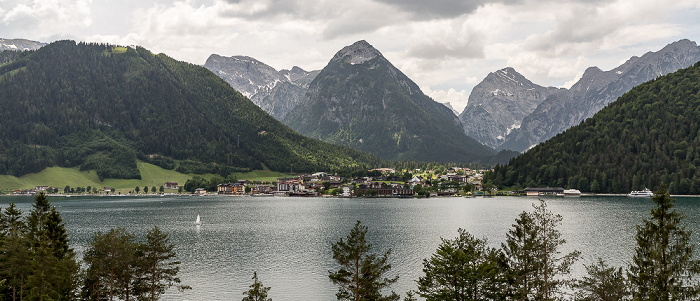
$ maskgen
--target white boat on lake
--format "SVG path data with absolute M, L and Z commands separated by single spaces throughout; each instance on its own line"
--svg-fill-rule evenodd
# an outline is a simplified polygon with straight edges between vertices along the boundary
M 644 190 L 640 191 L 633 191 L 626 195 L 629 197 L 653 197 L 653 192 L 646 188 Z
M 200 215 L 197 215 L 195 223 L 195 225 L 201 225 Z

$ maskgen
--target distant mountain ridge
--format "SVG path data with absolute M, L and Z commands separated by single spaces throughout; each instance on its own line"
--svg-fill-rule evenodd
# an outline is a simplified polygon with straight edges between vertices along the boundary
M 25 39 L 8 39 L 0 38 L 0 51 L 10 50 L 13 51 L 22 51 L 35 50 L 47 45 L 46 43 L 36 42 L 38 41 L 33 41 Z
M 295 107 L 283 120 L 285 124 L 307 136 L 369 152 L 387 160 L 410 160 L 452 162 L 471 162 L 495 155 L 493 150 L 464 135 L 460 121 L 450 109 L 426 96 L 417 85 L 391 64 L 382 54 L 366 41 L 359 41 L 338 51 L 310 84 L 305 100 Z
M 459 111 L 458 113 L 451 104 L 450 102 L 443 102 L 445 103 L 440 103 L 442 104 L 452 111 L 454 115 L 458 116 L 459 115 Z
M 320 71 L 312 71 L 308 72 L 296 66 L 289 70 L 278 71 L 271 67 L 251 57 L 243 56 L 224 57 L 213 53 L 207 60 L 204 67 L 221 77 L 235 89 L 250 99 L 257 105 L 276 119 L 281 120 L 302 100 L 309 85 Z
M 522 152 L 556 135 L 590 117 L 634 87 L 645 82 L 690 66 L 696 62 L 700 61 L 700 49 L 695 42 L 685 39 L 670 44 L 657 52 L 649 52 L 640 57 L 633 57 L 623 64 L 609 71 L 603 71 L 596 67 L 588 68 L 580 80 L 569 89 L 549 95 L 545 100 L 540 103 L 534 111 L 523 119 L 519 128 L 514 129 L 506 136 L 504 141 L 497 149 L 508 149 Z
M 692 66 L 654 79 L 635 87 L 588 119 L 525 152 L 505 165 L 496 166 L 493 173 L 486 174 L 483 180 L 497 186 L 542 187 L 560 187 L 575 188 L 585 192 L 625 193 L 646 188 L 655 190 L 664 182 L 672 194 L 693 195 L 700 194 L 700 108 L 700 61 Z
M 512 131 L 520 128 L 522 120 L 531 113 L 549 96 L 563 90 L 551 87 L 544 87 L 534 84 L 512 68 L 508 67 L 488 74 L 486 78 L 475 87 L 470 94 L 468 104 L 459 116 L 466 134 L 489 147 L 497 148 L 505 141 L 505 137 Z

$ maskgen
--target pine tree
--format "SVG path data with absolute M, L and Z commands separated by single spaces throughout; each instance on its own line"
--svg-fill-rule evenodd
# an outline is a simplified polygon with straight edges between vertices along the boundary
M 561 256 L 558 248 L 565 243 L 556 227 L 561 224 L 562 219 L 561 215 L 555 215 L 548 210 L 544 200 L 540 200 L 540 206 L 533 205 L 534 211 L 521 213 L 512 228 L 507 234 L 506 243 L 501 246 L 508 261 L 508 275 L 511 286 L 509 294 L 516 300 L 552 300 L 559 299 L 562 293 L 561 288 L 567 283 L 562 277 L 569 274 L 571 266 L 580 256 L 580 251 L 574 251 L 568 254 Z
M 31 271 L 30 266 L 30 244 L 26 237 L 27 231 L 26 225 L 22 219 L 22 211 L 18 209 L 14 203 L 10 203 L 10 205 L 2 214 L 4 242 L 0 248 L 0 278 L 7 279 L 8 296 L 6 296 L 8 300 L 21 300 L 25 295 L 27 277 Z
M 169 243 L 168 234 L 163 232 L 157 226 L 147 232 L 145 243 L 138 244 L 137 254 L 139 261 L 137 264 L 137 274 L 140 275 L 136 288 L 140 296 L 146 300 L 155 301 L 169 288 L 176 285 L 180 290 L 190 289 L 189 286 L 180 285 L 181 281 L 176 275 L 179 271 L 179 261 L 175 260 L 176 254 L 173 250 L 175 245 Z
M 242 301 L 272 301 L 272 298 L 267 298 L 267 294 L 271 287 L 265 287 L 258 279 L 257 274 L 255 271 L 252 278 L 255 282 L 250 286 L 250 290 L 243 293 L 246 297 L 243 298 Z
M 579 301 L 624 301 L 631 300 L 631 293 L 629 289 L 629 284 L 621 267 L 616 269 L 607 265 L 601 258 L 598 258 L 598 263 L 590 265 L 585 265 L 587 272 L 587 276 L 575 281 L 573 287 L 578 290 L 575 294 L 574 300 Z
M 77 283 L 79 267 L 76 261 L 74 252 L 69 247 L 65 226 L 59 213 L 55 207 L 51 206 L 46 195 L 42 192 L 36 196 L 32 209 L 27 219 L 28 229 L 28 239 L 31 262 L 31 271 L 27 278 L 27 284 L 30 299 L 46 300 L 50 298 L 73 299 L 77 290 Z
M 340 269 L 335 272 L 329 271 L 329 277 L 332 282 L 340 287 L 336 294 L 337 300 L 352 300 L 356 301 L 367 300 L 399 300 L 399 296 L 393 292 L 387 296 L 382 295 L 381 291 L 397 281 L 399 277 L 389 278 L 385 278 L 385 274 L 391 269 L 391 265 L 387 263 L 391 250 L 389 250 L 380 257 L 373 253 L 369 253 L 371 249 L 371 244 L 366 243 L 365 236 L 368 229 L 359 222 L 358 220 L 345 241 L 342 239 L 332 245 L 333 257 L 340 266 Z
M 487 246 L 486 240 L 476 238 L 463 229 L 458 229 L 459 236 L 453 240 L 442 239 L 442 242 L 430 259 L 425 259 L 423 265 L 424 276 L 420 277 L 418 281 L 419 295 L 427 300 L 453 300 L 457 301 L 474 300 L 501 300 L 505 297 L 501 294 L 505 280 L 503 276 L 500 252 Z
M 129 300 L 133 294 L 132 282 L 135 278 L 136 248 L 135 236 L 127 231 L 123 228 L 115 228 L 104 234 L 99 232 L 94 235 L 90 244 L 84 255 L 84 260 L 87 266 L 85 276 L 83 280 L 83 297 L 90 299 L 95 298 L 100 299 L 103 293 L 111 300 L 118 298 L 121 300 Z
M 652 199 L 655 206 L 651 210 L 651 219 L 645 219 L 642 225 L 638 225 L 636 237 L 637 245 L 629 271 L 628 276 L 632 284 L 634 300 L 696 300 L 700 292 L 698 285 L 698 275 L 700 271 L 700 261 L 694 259 L 695 246 L 690 241 L 691 231 L 681 224 L 684 214 L 675 210 L 675 200 L 671 199 L 665 185 L 663 183 Z

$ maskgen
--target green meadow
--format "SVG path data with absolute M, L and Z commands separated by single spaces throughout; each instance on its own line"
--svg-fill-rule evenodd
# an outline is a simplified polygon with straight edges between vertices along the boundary
M 141 180 L 131 179 L 107 179 L 100 181 L 97 175 L 94 171 L 80 171 L 79 168 L 50 167 L 45 169 L 38 173 L 30 174 L 19 177 L 7 175 L 0 175 L 0 191 L 5 194 L 17 189 L 29 189 L 38 186 L 50 186 L 58 188 L 62 193 L 64 186 L 77 187 L 85 187 L 89 186 L 101 188 L 106 187 L 112 187 L 125 194 L 137 186 L 160 187 L 166 182 L 176 182 L 183 186 L 186 181 L 194 176 L 193 174 L 184 174 L 171 170 L 167 170 L 151 164 L 139 161 L 137 164 L 142 178 Z M 255 170 L 247 173 L 233 173 L 237 178 L 252 181 L 274 182 L 278 177 L 288 177 L 289 175 L 268 170 Z M 215 175 L 210 174 L 200 175 L 201 176 L 208 179 Z M 174 190 L 165 192 L 176 192 Z

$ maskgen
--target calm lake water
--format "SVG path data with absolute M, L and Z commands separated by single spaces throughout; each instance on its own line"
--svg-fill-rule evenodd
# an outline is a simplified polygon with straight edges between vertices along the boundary
M 265 286 L 270 286 L 269 297 L 276 301 L 293 300 L 335 300 L 336 287 L 327 279 L 328 271 L 336 268 L 331 251 L 331 244 L 346 236 L 357 219 L 370 228 L 366 238 L 378 254 L 392 248 L 390 275 L 401 276 L 392 289 L 403 296 L 405 292 L 416 288 L 415 280 L 422 275 L 422 260 L 429 257 L 439 245 L 441 237 L 453 239 L 461 227 L 480 238 L 487 238 L 490 245 L 497 247 L 505 240 L 505 234 L 521 211 L 530 211 L 537 198 L 518 197 L 470 198 L 391 199 L 292 198 L 280 197 L 217 197 L 166 196 L 162 197 L 54 197 L 49 200 L 59 209 L 66 224 L 73 248 L 81 257 L 93 233 L 116 227 L 123 227 L 141 237 L 155 225 L 170 234 L 181 264 L 180 279 L 194 289 L 183 293 L 170 290 L 163 300 L 240 300 L 250 284 L 253 271 L 257 271 L 259 278 Z M 567 242 L 562 251 L 580 250 L 583 258 L 577 263 L 574 273 L 579 276 L 584 274 L 583 264 L 593 263 L 599 256 L 615 267 L 630 263 L 634 245 L 635 226 L 650 215 L 651 200 L 620 197 L 546 198 L 549 210 L 564 217 L 560 229 Z M 694 230 L 693 240 L 697 243 L 700 226 L 700 198 L 677 198 L 676 207 L 686 213 L 685 225 Z M 0 204 L 3 208 L 13 200 L 26 214 L 31 209 L 32 197 L 1 197 Z M 201 227 L 193 224 L 198 213 L 203 221 Z

